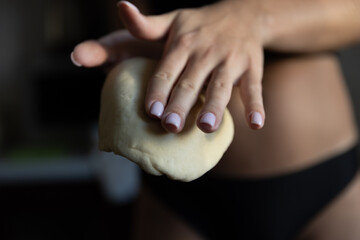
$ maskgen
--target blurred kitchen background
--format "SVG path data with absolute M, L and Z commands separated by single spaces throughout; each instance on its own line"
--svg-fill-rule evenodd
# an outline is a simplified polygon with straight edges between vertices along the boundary
M 95 39 L 121 26 L 115 7 L 118 1 L 112 0 L 93 1 L 77 0 L 0 0 L 0 239 L 94 239 L 126 239 L 130 231 L 131 213 L 139 184 L 138 169 L 128 161 L 107 153 L 102 153 L 97 150 L 97 126 L 100 91 L 105 75 L 102 69 L 87 69 L 75 67 L 70 60 L 70 53 L 76 44 L 87 39 Z M 356 46 L 340 51 L 340 57 L 356 109 L 357 119 L 360 120 L 360 46 Z M 145 9 L 140 0 L 137 4 L 141 9 Z

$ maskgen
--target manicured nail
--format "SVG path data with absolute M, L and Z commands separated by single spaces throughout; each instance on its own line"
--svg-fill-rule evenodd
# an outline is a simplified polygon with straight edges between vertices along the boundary
M 79 67 L 83 66 L 81 64 L 77 62 L 74 58 L 74 54 L 75 53 L 71 52 L 70 57 L 71 60 L 75 66 Z
M 152 105 L 150 109 L 150 113 L 154 116 L 158 117 L 156 118 L 161 118 L 162 114 L 164 110 L 164 106 L 161 102 L 157 101 L 155 101 Z
M 258 126 L 262 126 L 263 122 L 263 120 L 261 114 L 258 112 L 253 112 L 251 115 L 251 124 L 258 125 Z
M 214 127 L 216 119 L 215 115 L 213 113 L 207 112 L 209 113 L 206 113 L 201 117 L 200 122 L 201 123 L 209 125 L 211 128 Z
M 175 113 L 172 113 L 168 115 L 165 122 L 167 124 L 169 124 L 173 126 L 177 129 L 180 127 L 181 119 L 179 115 Z
M 126 4 L 127 6 L 137 11 L 138 13 L 139 11 L 139 10 L 135 5 L 130 2 L 126 1 L 121 1 L 117 3 L 117 7 L 118 6 L 122 3 Z

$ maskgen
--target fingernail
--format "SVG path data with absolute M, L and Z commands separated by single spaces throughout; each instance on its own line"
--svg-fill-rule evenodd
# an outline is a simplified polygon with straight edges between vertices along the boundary
M 256 124 L 254 125 L 262 126 L 263 122 L 263 120 L 261 114 L 258 112 L 253 112 L 251 115 L 251 124 Z
M 214 127 L 216 119 L 215 115 L 212 113 L 209 112 L 205 114 L 201 117 L 200 122 L 201 123 L 209 125 L 211 128 Z
M 117 3 L 117 7 L 118 6 L 122 3 L 126 4 L 127 6 L 137 11 L 138 13 L 139 11 L 139 10 L 135 5 L 130 2 L 126 1 L 121 1 Z
M 75 66 L 79 67 L 83 66 L 81 64 L 77 62 L 74 58 L 74 52 L 71 52 L 70 57 L 71 60 Z
M 162 114 L 164 110 L 164 106 L 161 102 L 157 101 L 155 101 L 152 105 L 150 111 L 150 113 L 154 116 L 155 116 L 159 118 L 161 118 Z
M 167 124 L 169 124 L 173 126 L 177 129 L 180 127 L 181 119 L 179 115 L 175 113 L 172 113 L 168 115 L 165 122 Z

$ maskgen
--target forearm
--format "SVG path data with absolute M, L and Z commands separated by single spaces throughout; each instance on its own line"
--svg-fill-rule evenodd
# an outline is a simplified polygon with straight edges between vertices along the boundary
M 256 4 L 258 9 L 260 9 L 257 13 L 259 16 L 260 28 L 262 32 L 263 44 L 266 49 L 278 51 L 291 52 L 304 52 L 336 49 L 354 43 L 360 42 L 360 0 L 264 0 L 249 0 L 252 4 Z M 237 1 L 241 5 L 242 0 L 227 0 L 233 2 Z

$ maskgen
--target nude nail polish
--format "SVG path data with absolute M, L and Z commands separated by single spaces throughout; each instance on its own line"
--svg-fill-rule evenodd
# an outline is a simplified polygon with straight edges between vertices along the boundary
M 206 113 L 201 117 L 200 122 L 202 124 L 206 124 L 210 126 L 211 128 L 214 127 L 216 120 L 216 118 L 214 114 L 209 112 L 207 113 Z
M 79 67 L 83 66 L 81 64 L 77 62 L 74 58 L 74 52 L 71 52 L 70 57 L 71 60 L 75 66 Z
M 162 114 L 164 110 L 164 106 L 161 102 L 157 101 L 155 101 L 152 105 L 150 109 L 150 114 L 151 114 L 156 117 L 159 118 L 161 118 Z
M 167 117 L 165 121 L 165 123 L 173 126 L 177 129 L 180 127 L 181 119 L 179 115 L 175 113 L 170 113 Z
M 263 120 L 261 114 L 258 112 L 253 112 L 251 115 L 251 124 L 258 125 L 258 126 L 262 126 L 263 122 Z

